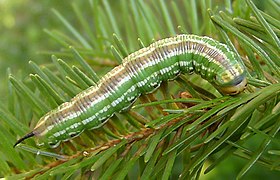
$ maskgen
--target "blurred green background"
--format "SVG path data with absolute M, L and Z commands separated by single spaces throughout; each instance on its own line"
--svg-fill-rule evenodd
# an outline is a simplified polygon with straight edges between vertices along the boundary
M 59 45 L 44 32 L 43 29 L 59 29 L 60 23 L 55 17 L 51 9 L 54 8 L 63 13 L 68 20 L 70 21 L 75 18 L 73 14 L 73 10 L 71 6 L 72 0 L 48 1 L 44 1 L 24 0 L 20 1 L 0 0 L 0 38 L 1 36 L 0 45 L 0 92 L 2 95 L 0 101 L 5 101 L 5 95 L 7 92 L 7 68 L 11 69 L 12 73 L 23 73 L 24 78 L 30 71 L 28 61 L 32 60 L 39 64 L 47 61 L 50 59 L 50 55 L 44 55 L 41 51 L 59 49 Z

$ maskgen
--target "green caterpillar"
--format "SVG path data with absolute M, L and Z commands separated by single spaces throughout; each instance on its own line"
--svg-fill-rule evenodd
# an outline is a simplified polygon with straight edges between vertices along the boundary
M 32 136 L 38 136 L 40 144 L 48 144 L 54 148 L 62 141 L 66 141 L 78 135 L 86 129 L 94 129 L 103 125 L 115 113 L 127 110 L 140 95 L 152 92 L 160 86 L 161 82 L 174 79 L 181 73 L 190 73 L 195 72 L 215 86 L 221 93 L 233 95 L 240 93 L 246 86 L 247 82 L 244 68 L 241 63 L 237 61 L 236 54 L 225 45 L 208 37 L 202 37 L 194 35 L 181 35 L 164 39 L 153 43 L 148 47 L 143 48 L 131 54 L 122 61 L 124 62 L 109 72 L 99 81 L 97 85 L 91 87 L 75 96 L 70 102 L 66 102 L 48 113 L 41 118 L 33 131 L 17 141 L 15 146 L 24 140 Z

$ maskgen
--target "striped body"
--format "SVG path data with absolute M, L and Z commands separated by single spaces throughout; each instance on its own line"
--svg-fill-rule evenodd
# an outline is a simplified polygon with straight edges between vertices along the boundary
M 66 102 L 42 117 L 32 132 L 36 136 L 38 136 L 41 143 L 47 143 L 53 146 L 57 145 L 61 141 L 65 141 L 80 134 L 85 129 L 91 129 L 98 128 L 117 112 L 127 110 L 137 98 L 142 94 L 150 93 L 160 86 L 161 82 L 174 79 L 181 73 L 190 73 L 194 72 L 200 75 L 214 85 L 217 89 L 226 94 L 236 94 L 242 91 L 246 84 L 246 80 L 243 66 L 236 60 L 236 56 L 227 46 L 216 41 L 208 37 L 201 37 L 194 35 L 177 35 L 177 36 L 160 40 L 131 54 L 123 60 L 122 64 L 116 67 L 108 73 L 99 81 L 97 85 L 91 87 L 74 97 L 70 102 Z

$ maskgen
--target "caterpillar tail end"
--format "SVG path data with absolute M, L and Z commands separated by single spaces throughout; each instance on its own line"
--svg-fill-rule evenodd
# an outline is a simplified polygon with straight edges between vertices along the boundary
M 36 134 L 33 132 L 31 132 L 27 134 L 21 138 L 15 143 L 13 147 L 15 148 L 17 145 L 26 139 L 34 136 Z

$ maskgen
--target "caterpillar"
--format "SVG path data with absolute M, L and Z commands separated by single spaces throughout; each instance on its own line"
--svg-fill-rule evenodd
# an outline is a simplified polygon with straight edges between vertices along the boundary
M 60 106 L 41 117 L 34 129 L 29 133 L 17 141 L 14 146 L 20 143 L 27 138 L 34 136 L 38 137 L 38 143 L 48 145 L 52 147 L 58 146 L 61 141 L 66 141 L 74 137 L 79 135 L 86 129 L 94 129 L 103 125 L 115 113 L 127 110 L 141 94 L 146 94 L 152 92 L 159 87 L 162 81 L 173 80 L 181 73 L 191 73 L 195 72 L 208 81 L 219 91 L 224 94 L 233 95 L 240 93 L 245 89 L 247 83 L 245 70 L 243 66 L 236 58 L 236 54 L 225 45 L 211 38 L 192 35 L 181 34 L 176 36 L 156 41 L 149 46 L 141 49 L 127 56 L 119 66 L 117 66 L 109 72 L 94 86 L 92 86 L 78 94 L 68 102 L 63 103 Z

